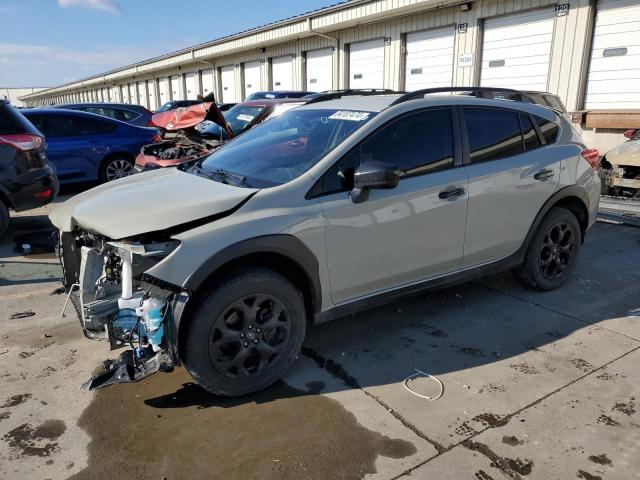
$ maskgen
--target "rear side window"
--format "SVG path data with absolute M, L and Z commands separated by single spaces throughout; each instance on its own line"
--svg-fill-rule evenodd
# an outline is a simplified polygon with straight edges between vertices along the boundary
M 515 112 L 504 110 L 484 108 L 464 108 L 463 111 L 469 142 L 471 164 L 506 158 L 523 152 L 523 146 L 519 115 Z
M 140 116 L 140 114 L 127 110 L 118 110 L 119 114 L 124 118 L 114 117 L 120 120 L 126 121 L 130 121 Z
M 77 134 L 75 131 L 73 121 L 73 117 L 66 115 L 47 115 L 43 117 L 42 126 L 42 130 L 46 137 L 52 137 L 50 138 L 72 136 Z
M 519 114 L 522 129 L 522 133 L 524 142 L 524 147 L 525 151 L 530 151 L 535 149 L 541 146 L 540 140 L 534 127 L 531 121 L 529 116 L 520 114 Z
M 449 168 L 453 165 L 453 138 L 451 112 L 449 108 L 444 109 L 428 110 L 408 115 L 384 127 L 362 143 L 360 163 L 368 161 L 378 161 L 393 164 L 399 168 L 405 175 L 414 175 L 433 172 Z
M 113 108 L 103 107 L 87 107 L 84 111 L 104 116 L 118 120 L 126 122 L 138 117 L 139 115 L 131 111 Z
M 113 131 L 116 127 L 112 124 L 95 119 L 80 117 L 76 117 L 69 115 L 45 115 L 43 123 L 43 133 L 48 137 L 62 137 L 88 135 L 106 133 Z
M 86 134 L 97 134 L 108 133 L 114 131 L 117 127 L 113 123 L 105 122 L 98 120 L 94 119 L 90 119 L 87 123 Z
M 545 119 L 538 117 L 537 121 L 542 134 L 547 144 L 552 144 L 556 142 L 559 130 L 559 126 L 556 124 Z

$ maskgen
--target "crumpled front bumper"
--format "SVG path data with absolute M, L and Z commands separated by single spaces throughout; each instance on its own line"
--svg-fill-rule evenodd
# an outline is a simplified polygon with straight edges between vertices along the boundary
M 107 360 L 103 363 L 104 371 L 85 382 L 84 387 L 90 390 L 118 383 L 136 382 L 157 372 L 169 372 L 180 363 L 177 345 L 177 328 L 174 320 L 176 311 L 181 315 L 190 295 L 176 287 L 160 281 L 144 273 L 145 267 L 154 263 L 146 257 L 164 257 L 176 246 L 168 242 L 146 245 L 112 242 L 101 238 L 95 242 L 83 240 L 77 232 L 72 235 L 62 234 L 59 251 L 64 274 L 64 289 L 68 296 L 65 308 L 71 303 L 86 338 L 93 340 L 107 340 L 112 350 L 128 347 L 116 360 Z M 150 329 L 149 301 L 157 303 L 157 322 L 155 330 Z M 134 277 L 131 266 L 134 258 L 139 269 Z M 115 265 L 117 274 L 112 276 Z M 128 262 L 129 267 L 125 268 L 124 262 Z M 124 294 L 128 287 L 129 295 Z

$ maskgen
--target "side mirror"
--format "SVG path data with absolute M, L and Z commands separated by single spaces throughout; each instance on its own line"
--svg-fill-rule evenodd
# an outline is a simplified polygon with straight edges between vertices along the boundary
M 368 193 L 370 189 L 391 189 L 396 187 L 399 183 L 400 171 L 396 166 L 381 162 L 373 161 L 369 161 L 362 164 L 354 173 L 354 187 L 350 193 L 351 200 L 355 203 L 360 203 L 366 201 L 368 197 Z
M 624 131 L 624 135 L 625 137 L 630 139 L 634 137 L 638 130 L 632 129 Z

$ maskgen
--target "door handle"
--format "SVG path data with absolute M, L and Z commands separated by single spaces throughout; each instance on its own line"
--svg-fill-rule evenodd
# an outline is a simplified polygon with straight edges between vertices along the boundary
M 540 171 L 534 175 L 534 179 L 538 180 L 543 181 L 554 176 L 554 171 L 545 169 Z
M 459 188 L 455 188 L 447 190 L 441 191 L 439 194 L 439 198 L 442 199 L 454 199 L 461 196 L 465 194 L 465 189 L 461 187 L 457 187 Z

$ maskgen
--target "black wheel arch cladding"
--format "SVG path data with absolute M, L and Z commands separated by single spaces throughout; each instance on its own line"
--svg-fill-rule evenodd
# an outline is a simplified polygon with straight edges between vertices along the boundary
M 322 293 L 319 275 L 319 266 L 318 259 L 302 241 L 293 235 L 283 234 L 274 234 L 255 237 L 231 245 L 215 253 L 205 260 L 189 277 L 183 285 L 184 289 L 197 295 L 198 290 L 218 273 L 228 271 L 246 265 L 264 266 L 278 271 L 300 288 L 307 303 L 309 319 L 321 309 Z M 304 285 L 300 285 L 296 280 L 302 281 Z M 296 276 L 304 277 L 297 279 Z
M 523 252 L 527 249 L 534 235 L 545 216 L 552 208 L 558 206 L 563 207 L 572 212 L 577 218 L 581 228 L 581 240 L 583 243 L 589 219 L 588 220 L 590 202 L 587 193 L 584 188 L 576 185 L 571 185 L 560 189 L 553 194 L 544 204 L 533 221 L 521 248 Z

